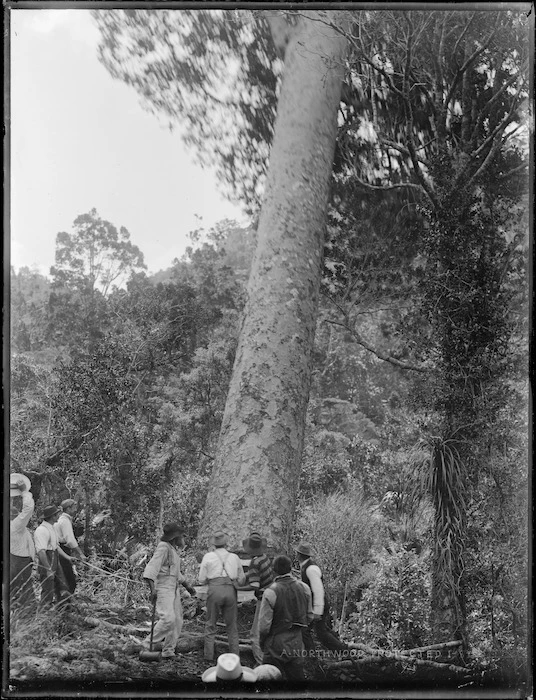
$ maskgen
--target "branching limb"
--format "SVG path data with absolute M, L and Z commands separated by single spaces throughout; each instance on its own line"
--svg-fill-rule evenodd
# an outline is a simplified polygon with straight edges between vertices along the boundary
M 401 369 L 414 371 L 422 373 L 427 373 L 430 371 L 424 367 L 402 362 L 395 358 L 378 350 L 363 339 L 351 324 L 332 320 L 326 320 L 326 323 L 339 326 L 351 333 L 356 343 L 360 345 L 380 359 Z

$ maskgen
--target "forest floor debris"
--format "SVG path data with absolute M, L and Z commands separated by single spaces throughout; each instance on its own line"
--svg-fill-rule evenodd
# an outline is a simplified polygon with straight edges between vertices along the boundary
M 13 684 L 36 681 L 86 682 L 90 681 L 126 683 L 150 679 L 154 681 L 197 682 L 209 664 L 203 659 L 203 640 L 204 620 L 201 602 L 193 598 L 184 602 L 184 628 L 177 645 L 177 657 L 151 664 L 139 660 L 139 652 L 144 646 L 150 630 L 150 612 L 148 606 L 104 606 L 81 600 L 69 610 L 41 612 L 27 622 L 11 618 L 9 681 Z M 366 652 L 362 658 L 334 659 L 322 655 L 306 660 L 306 676 L 310 681 L 332 683 L 344 682 L 359 685 L 373 685 L 391 677 L 394 685 L 413 679 L 429 680 L 431 672 L 453 682 L 471 682 L 470 672 L 462 676 L 459 669 L 449 668 L 448 663 L 421 664 L 412 658 L 402 658 L 357 644 L 353 646 L 354 651 Z M 245 601 L 239 605 L 239 624 L 241 663 L 252 668 L 255 664 L 248 641 L 255 608 L 255 601 Z M 228 650 L 224 626 L 220 624 L 216 642 L 216 655 Z

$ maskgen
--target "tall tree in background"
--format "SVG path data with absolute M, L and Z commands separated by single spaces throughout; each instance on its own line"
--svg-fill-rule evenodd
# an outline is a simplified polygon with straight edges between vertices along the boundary
M 114 285 L 118 286 L 126 281 L 133 272 L 145 268 L 142 252 L 130 240 L 130 235 L 126 228 L 117 229 L 113 224 L 101 218 L 93 208 L 89 213 L 78 216 L 73 223 L 74 233 L 59 232 L 56 239 L 55 265 L 51 269 L 52 281 L 52 291 L 50 299 L 51 332 L 57 339 L 60 335 L 78 345 L 83 337 L 88 348 L 92 348 L 102 333 L 102 320 L 98 314 L 103 308 L 104 301 Z M 76 338 L 74 329 L 79 330 Z

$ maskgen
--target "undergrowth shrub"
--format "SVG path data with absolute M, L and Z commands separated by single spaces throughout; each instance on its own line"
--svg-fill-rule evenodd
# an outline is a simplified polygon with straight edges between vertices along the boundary
M 414 648 L 428 644 L 430 631 L 429 624 L 431 593 L 431 584 L 428 553 L 421 555 L 393 544 L 389 551 L 385 550 L 377 555 L 374 567 L 375 573 L 357 606 L 357 611 L 351 614 L 348 621 L 348 634 L 362 642 L 390 650 Z
M 345 599 L 347 607 L 355 601 L 359 594 L 360 570 L 367 558 L 376 533 L 374 518 L 371 510 L 363 496 L 362 489 L 355 483 L 351 482 L 346 490 L 320 496 L 300 506 L 296 526 L 296 535 L 312 544 L 314 551 L 314 557 L 323 571 L 325 588 L 330 600 L 332 612 L 338 619 L 341 615 Z

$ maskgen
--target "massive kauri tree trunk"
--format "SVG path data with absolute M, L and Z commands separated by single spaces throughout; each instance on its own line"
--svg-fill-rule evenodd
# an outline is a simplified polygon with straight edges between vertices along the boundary
M 274 549 L 285 550 L 289 544 L 298 485 L 310 375 L 325 227 L 325 217 L 337 130 L 337 116 L 343 76 L 346 41 L 329 23 L 342 24 L 345 13 L 325 11 L 293 14 L 291 22 L 282 23 L 282 15 L 272 14 L 270 23 L 276 46 L 285 52 L 285 66 L 280 95 L 267 184 L 258 229 L 258 240 L 248 287 L 248 298 L 199 540 L 204 541 L 215 528 L 224 528 L 230 535 L 230 545 L 236 547 L 252 528 L 260 530 Z

